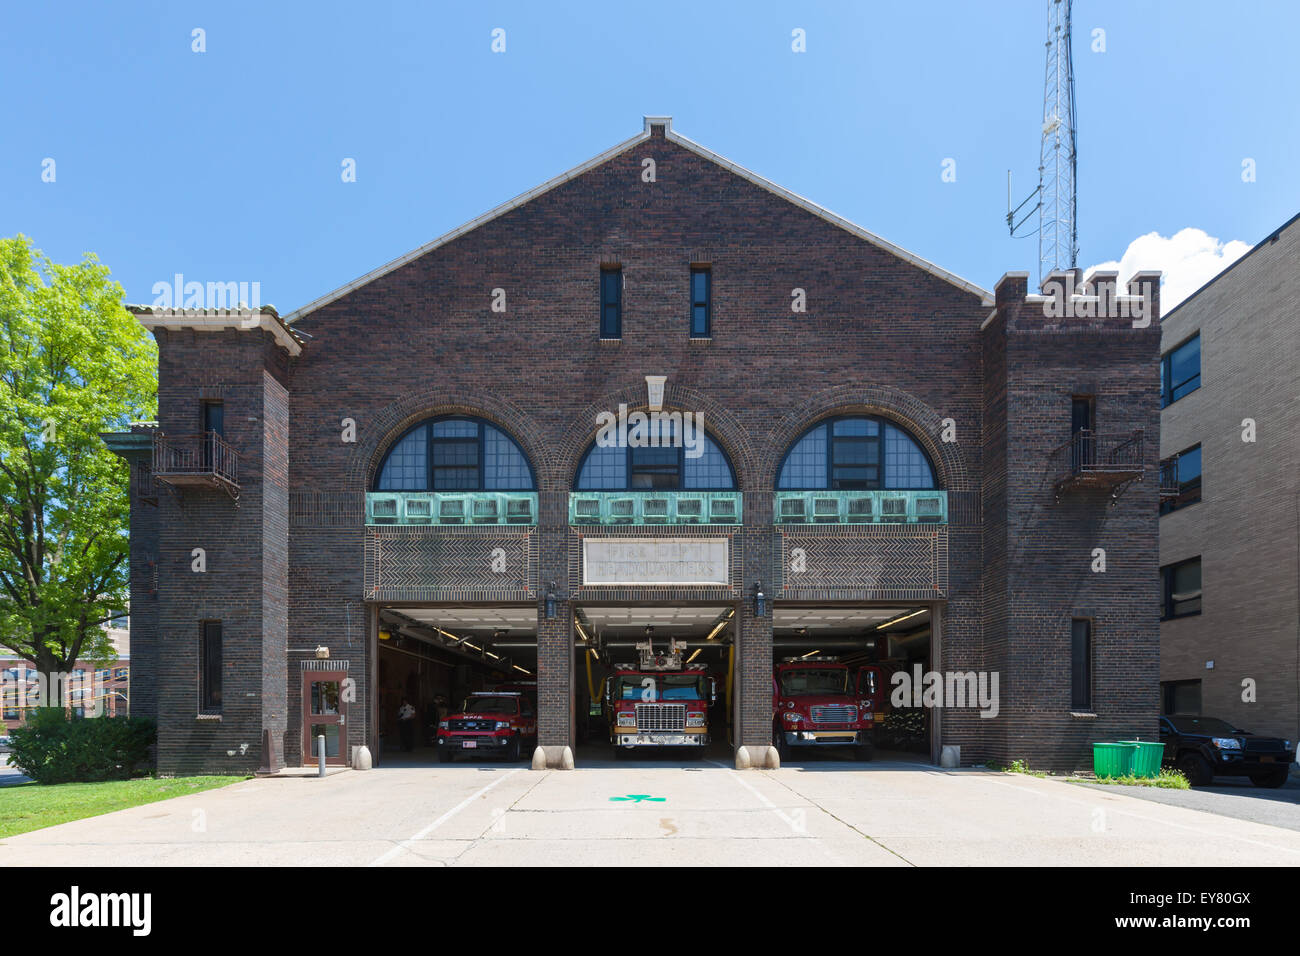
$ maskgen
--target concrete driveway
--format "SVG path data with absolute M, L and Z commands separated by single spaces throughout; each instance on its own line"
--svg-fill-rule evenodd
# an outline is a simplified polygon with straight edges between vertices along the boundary
M 737 772 L 711 760 L 687 765 L 607 763 L 571 771 L 532 772 L 522 765 L 464 764 L 386 768 L 314 778 L 259 779 L 13 837 L 0 843 L 0 865 L 246 865 L 383 866 L 632 863 L 640 864 L 933 866 L 938 865 L 1300 865 L 1300 832 L 1130 797 L 1114 788 L 1086 788 L 1056 780 L 975 770 L 946 771 L 909 762 L 880 760 L 867 764 L 821 761 L 771 771 Z

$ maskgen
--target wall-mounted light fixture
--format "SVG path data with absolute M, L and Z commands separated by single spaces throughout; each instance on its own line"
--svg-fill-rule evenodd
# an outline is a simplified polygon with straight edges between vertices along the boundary
M 556 616 L 556 599 L 555 582 L 548 583 L 548 588 L 545 597 L 545 617 L 553 620 Z
M 767 598 L 762 588 L 761 582 L 755 582 L 754 589 L 754 602 L 755 616 L 760 617 L 766 616 L 767 604 Z
M 315 657 L 322 660 L 329 659 L 330 654 L 328 646 L 321 645 L 316 647 L 315 652 Z

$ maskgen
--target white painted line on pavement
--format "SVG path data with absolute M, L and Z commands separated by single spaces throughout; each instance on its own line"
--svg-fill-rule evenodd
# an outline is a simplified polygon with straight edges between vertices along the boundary
M 808 832 L 806 817 L 802 824 L 786 814 L 773 802 L 744 779 L 742 775 L 729 766 L 710 759 L 705 761 L 722 769 L 768 808 L 791 829 L 792 833 L 813 841 L 831 861 L 838 865 L 844 865 L 843 861 L 827 847 L 821 839 L 811 836 Z
M 446 812 L 413 836 L 403 841 L 368 865 L 373 866 L 380 866 L 404 852 L 412 844 L 418 842 L 479 798 L 515 774 L 519 772 L 519 767 L 507 773 L 468 797 Z

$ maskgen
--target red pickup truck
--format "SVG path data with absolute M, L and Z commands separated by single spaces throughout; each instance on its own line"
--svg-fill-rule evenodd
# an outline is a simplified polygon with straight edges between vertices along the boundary
M 868 665 L 853 669 L 832 657 L 788 658 L 773 669 L 773 742 L 783 761 L 795 748 L 852 747 L 858 759 L 869 760 L 873 757 L 872 732 L 876 721 L 883 718 L 883 676 L 880 667 Z
M 447 716 L 438 725 L 436 744 L 440 762 L 450 762 L 459 754 L 503 756 L 507 761 L 518 761 L 526 752 L 530 757 L 537 738 L 537 723 L 536 708 L 529 696 L 516 692 L 489 691 L 472 693 L 466 700 L 462 711 Z

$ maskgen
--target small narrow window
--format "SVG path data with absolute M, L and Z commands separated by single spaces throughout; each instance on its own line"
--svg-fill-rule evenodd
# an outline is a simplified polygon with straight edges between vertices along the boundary
M 601 272 L 601 304 L 600 337 L 604 339 L 621 339 L 621 298 L 623 282 L 621 268 L 603 268 Z
M 1202 584 L 1201 559 L 1200 556 L 1161 568 L 1163 595 L 1161 620 L 1164 620 L 1201 613 Z
M 220 714 L 222 707 L 222 666 L 223 654 L 222 625 L 220 621 L 203 621 L 201 625 L 201 634 L 199 664 L 200 714 Z
M 1201 712 L 1201 694 L 1202 684 L 1201 680 L 1176 681 L 1162 682 L 1162 715 L 1188 715 L 1199 716 Z
M 692 267 L 690 275 L 691 303 L 690 337 L 695 338 L 711 338 L 711 268 L 702 267 Z
M 1161 407 L 1164 408 L 1200 387 L 1201 355 L 1201 344 L 1198 332 L 1185 342 L 1164 355 L 1161 361 Z
M 1179 454 L 1176 459 L 1167 459 L 1161 462 L 1162 476 L 1162 486 L 1167 482 L 1176 487 L 1177 493 L 1175 497 L 1161 499 L 1159 514 L 1164 515 L 1201 500 L 1201 446 L 1198 445 Z
M 1088 712 L 1092 710 L 1092 645 L 1091 621 L 1087 619 L 1072 619 L 1071 672 L 1071 710 L 1081 712 Z

